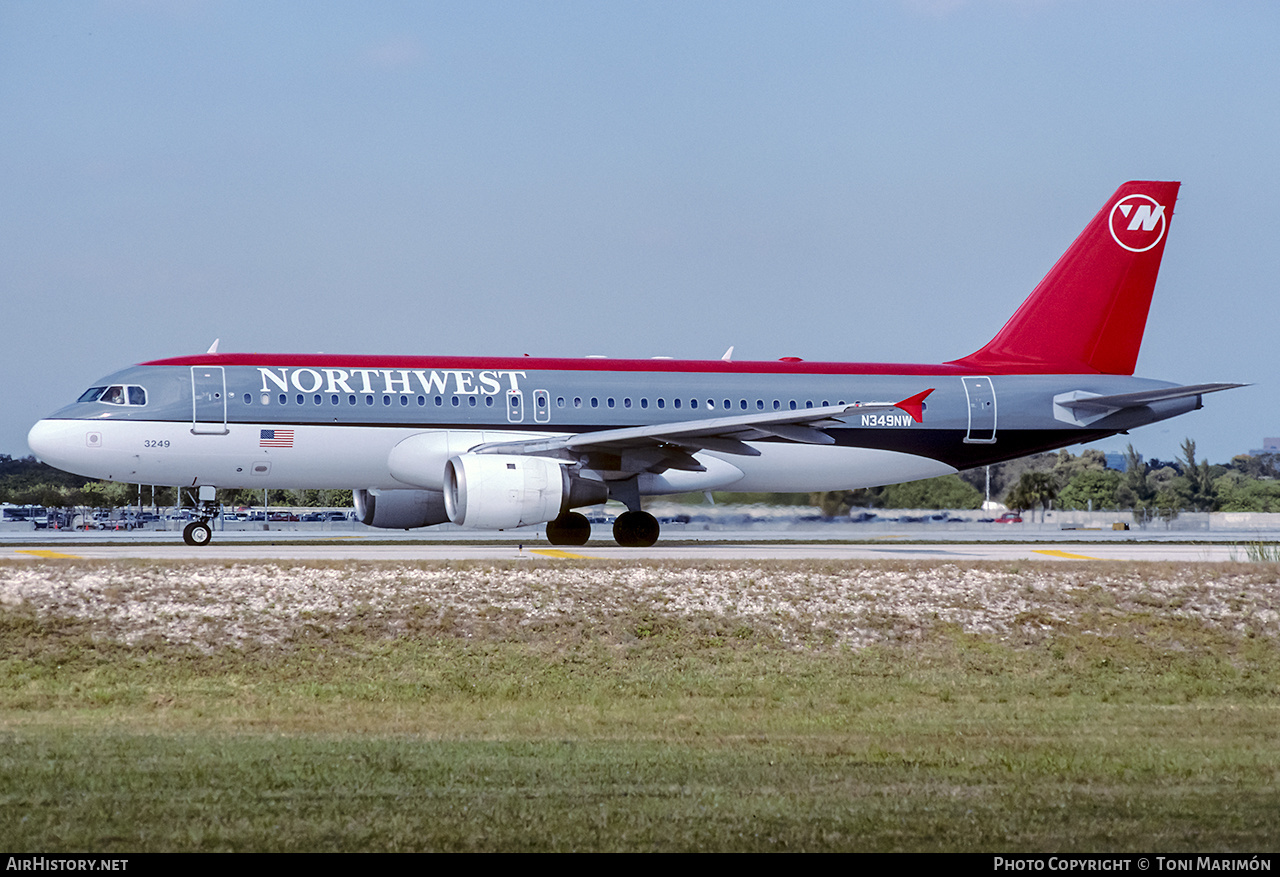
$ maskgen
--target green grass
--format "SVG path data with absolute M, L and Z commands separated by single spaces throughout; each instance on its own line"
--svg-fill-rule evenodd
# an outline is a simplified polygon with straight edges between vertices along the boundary
M 916 637 L 861 649 L 782 642 L 746 617 L 718 625 L 642 607 L 611 624 L 520 629 L 517 622 L 457 625 L 454 633 L 317 621 L 278 643 L 204 649 L 152 640 L 126 646 L 90 621 L 39 613 L 24 603 L 0 608 L 0 843 L 9 852 L 245 850 L 669 850 L 1250 851 L 1276 849 L 1280 840 L 1280 651 L 1273 633 L 1184 617 L 1167 593 L 1153 587 L 1145 603 L 1117 605 L 1106 587 L 1077 587 L 1058 595 L 1075 614 L 1026 618 L 1035 636 L 978 635 L 938 621 Z M 1142 568 L 1097 566 L 1098 579 Z
M 1244 558 L 1240 558 L 1255 563 L 1275 563 L 1280 562 L 1280 544 L 1256 541 L 1244 545 Z M 1232 546 L 1232 558 L 1236 559 L 1235 554 L 1239 546 Z

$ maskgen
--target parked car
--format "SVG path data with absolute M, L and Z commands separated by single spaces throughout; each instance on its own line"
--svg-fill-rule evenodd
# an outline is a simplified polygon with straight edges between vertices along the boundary
M 1016 523 L 1022 523 L 1023 520 L 1019 513 L 1013 512 L 1006 512 L 995 519 L 995 523 L 1005 523 L 1009 524 Z

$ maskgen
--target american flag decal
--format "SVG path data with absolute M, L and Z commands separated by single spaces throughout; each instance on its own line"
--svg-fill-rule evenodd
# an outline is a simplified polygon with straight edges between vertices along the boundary
M 267 448 L 293 448 L 294 430 L 290 429 L 262 429 L 260 432 L 260 447 Z

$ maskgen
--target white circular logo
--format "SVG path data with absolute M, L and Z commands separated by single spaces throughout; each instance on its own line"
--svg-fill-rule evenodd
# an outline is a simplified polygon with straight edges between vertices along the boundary
M 1163 239 L 1167 226 L 1165 207 L 1149 196 L 1133 193 L 1121 199 L 1112 207 L 1109 217 L 1109 229 L 1114 240 L 1124 249 L 1137 253 L 1148 251 L 1157 245 Z

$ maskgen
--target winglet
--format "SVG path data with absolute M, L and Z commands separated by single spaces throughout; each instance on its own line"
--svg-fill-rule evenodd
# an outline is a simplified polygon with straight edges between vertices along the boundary
M 732 344 L 726 351 L 724 355 L 721 358 L 722 361 L 727 362 L 731 362 L 734 349 Z
M 206 352 L 209 355 L 216 354 L 220 339 L 221 338 L 216 338 L 212 344 Z
M 924 400 L 934 391 L 934 387 L 929 389 L 896 403 L 894 406 L 904 411 L 912 417 L 915 422 L 922 423 Z

